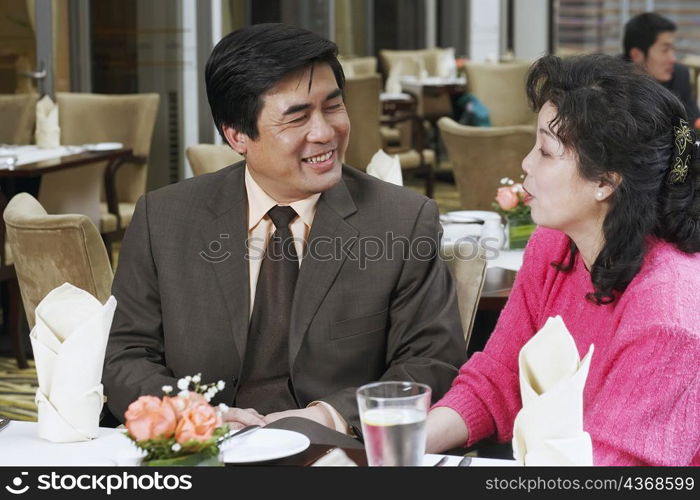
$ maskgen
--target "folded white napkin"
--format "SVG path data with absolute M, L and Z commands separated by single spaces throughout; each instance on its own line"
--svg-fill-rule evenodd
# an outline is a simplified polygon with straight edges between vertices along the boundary
M 42 148 L 57 148 L 60 144 L 60 132 L 58 116 L 58 107 L 47 94 L 37 102 L 36 109 L 36 120 L 35 139 L 36 145 Z
M 385 85 L 385 92 L 390 93 L 402 93 L 402 88 L 400 80 L 403 71 L 404 61 L 398 60 L 391 69 L 387 78 Z
M 313 463 L 312 466 L 348 466 L 353 467 L 358 465 L 340 448 L 333 448 L 328 452 L 320 458 Z
M 374 154 L 369 163 L 366 170 L 367 174 L 396 185 L 403 186 L 401 165 L 397 155 L 390 156 L 381 149 Z
M 38 408 L 38 432 L 40 437 L 55 442 L 84 441 L 98 436 L 99 418 L 103 403 L 102 371 L 108 335 L 116 305 L 116 299 L 112 297 L 103 305 L 92 295 L 68 283 L 63 284 L 49 293 L 36 307 L 36 323 L 30 334 L 37 372 L 39 387 L 36 394 L 36 401 Z
M 523 407 L 516 417 L 512 441 L 515 460 L 524 465 L 592 465 L 592 447 L 590 435 L 583 430 L 583 392 L 594 348 L 592 343 L 584 359 L 580 360 L 576 346 L 561 317 L 548 318 L 543 328 L 522 347 L 519 357 L 520 385 Z

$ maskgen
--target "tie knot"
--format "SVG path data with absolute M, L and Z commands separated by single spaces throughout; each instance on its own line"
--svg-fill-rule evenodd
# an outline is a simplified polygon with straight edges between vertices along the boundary
M 290 206 L 281 206 L 277 205 L 268 211 L 268 214 L 274 224 L 276 229 L 287 229 L 289 224 L 297 215 L 296 211 Z

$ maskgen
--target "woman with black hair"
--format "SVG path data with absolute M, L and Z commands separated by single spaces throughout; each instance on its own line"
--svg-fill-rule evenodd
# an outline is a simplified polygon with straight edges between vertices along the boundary
M 493 437 L 502 442 L 512 438 L 514 419 L 521 407 L 518 358 L 519 350 L 552 316 L 561 315 L 582 358 L 592 343 L 596 346 L 584 392 L 584 429 L 592 437 L 594 465 L 700 465 L 700 171 L 695 134 L 688 125 L 684 107 L 672 94 L 628 63 L 609 56 L 591 55 L 564 60 L 549 55 L 535 62 L 528 75 L 527 90 L 532 107 L 539 113 L 536 145 L 523 161 L 524 185 L 534 221 L 540 226 L 530 240 L 510 298 L 484 351 L 476 354 L 462 367 L 449 392 L 431 410 L 428 420 L 428 451 L 439 451 Z

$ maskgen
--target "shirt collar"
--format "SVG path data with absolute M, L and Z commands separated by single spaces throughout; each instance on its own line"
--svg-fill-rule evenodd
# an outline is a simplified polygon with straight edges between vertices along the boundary
M 276 205 L 286 205 L 279 203 L 269 196 L 250 174 L 247 164 L 245 170 L 245 183 L 248 199 L 248 231 L 254 229 L 267 214 L 268 211 Z M 289 204 L 297 213 L 306 226 L 310 228 L 314 219 L 317 203 L 320 197 L 321 193 L 317 193 L 308 197 Z

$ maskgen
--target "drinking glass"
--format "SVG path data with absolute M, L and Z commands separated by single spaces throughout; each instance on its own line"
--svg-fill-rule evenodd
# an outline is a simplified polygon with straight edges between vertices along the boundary
M 359 388 L 356 393 L 368 462 L 369 466 L 421 466 L 425 452 L 426 432 L 425 424 L 428 410 L 431 403 L 431 389 L 428 385 L 412 382 L 388 381 L 368 384 Z

